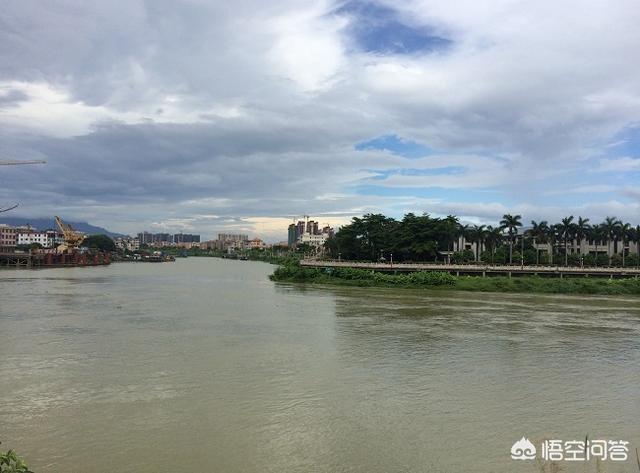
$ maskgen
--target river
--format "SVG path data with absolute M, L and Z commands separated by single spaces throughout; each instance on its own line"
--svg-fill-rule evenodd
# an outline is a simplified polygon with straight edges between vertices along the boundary
M 155 472 L 540 472 L 535 462 L 510 459 L 510 446 L 524 435 L 538 445 L 544 439 L 580 440 L 586 438 L 630 441 L 629 462 L 603 461 L 603 472 L 637 471 L 633 449 L 640 446 L 640 300 L 632 298 L 498 294 L 382 289 L 313 287 L 269 282 L 273 266 L 263 263 L 189 257 L 172 263 L 119 263 L 107 267 L 0 271 L 0 442 L 25 456 L 34 472 Z M 597 471 L 579 463 L 562 461 L 563 471 Z

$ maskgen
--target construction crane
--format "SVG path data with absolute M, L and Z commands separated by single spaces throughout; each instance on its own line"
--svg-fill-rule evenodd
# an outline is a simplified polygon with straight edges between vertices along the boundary
M 46 164 L 46 161 L 40 160 L 0 160 L 0 165 L 16 165 L 37 164 Z M 18 207 L 19 204 L 15 204 L 11 206 L 6 208 L 0 208 L 0 213 L 7 212 L 14 209 Z
M 58 251 L 65 251 L 77 249 L 85 239 L 85 235 L 81 233 L 76 231 L 71 225 L 65 223 L 57 216 L 55 216 L 55 221 L 58 227 L 63 235 L 64 243 L 57 247 Z
M 0 165 L 18 165 L 37 164 L 46 164 L 46 161 L 42 160 L 0 160 Z

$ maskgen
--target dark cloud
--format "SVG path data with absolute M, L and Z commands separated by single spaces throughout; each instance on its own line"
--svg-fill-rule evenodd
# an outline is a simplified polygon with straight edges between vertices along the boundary
M 306 2 L 301 0 L 217 2 L 199 0 L 84 3 L 58 0 L 43 2 L 10 0 L 0 10 L 0 158 L 47 159 L 47 166 L 0 169 L 0 201 L 21 201 L 23 211 L 36 215 L 62 212 L 122 231 L 134 231 L 151 224 L 213 230 L 215 226 L 249 225 L 247 218 L 285 217 L 308 212 L 341 217 L 371 209 L 399 214 L 405 210 L 460 213 L 475 218 L 492 219 L 510 205 L 535 213 L 535 206 L 557 212 L 548 192 L 566 181 L 585 187 L 604 184 L 595 164 L 632 155 L 637 146 L 607 146 L 640 121 L 640 64 L 631 60 L 640 42 L 640 10 L 625 0 L 615 10 L 590 1 L 578 8 L 545 0 L 542 6 L 520 4 L 516 10 L 499 1 L 485 3 L 410 1 Z M 635 194 L 632 178 L 620 171 L 615 187 L 622 189 L 603 202 L 598 194 L 574 193 L 566 207 L 633 214 Z M 411 160 L 358 143 L 375 143 L 386 136 L 431 152 Z M 490 189 L 496 201 L 467 202 L 453 192 L 468 189 Z M 420 198 L 415 189 L 448 188 L 453 196 L 443 201 Z M 376 177 L 380 195 L 360 195 L 356 190 Z M 433 169 L 458 169 L 446 176 Z M 383 189 L 396 189 L 391 198 Z

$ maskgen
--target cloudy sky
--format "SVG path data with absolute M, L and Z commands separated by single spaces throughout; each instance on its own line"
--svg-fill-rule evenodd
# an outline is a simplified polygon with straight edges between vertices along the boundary
M 365 212 L 455 214 L 470 222 L 495 222 L 505 212 L 522 214 L 524 219 L 556 219 L 568 214 L 588 216 L 595 222 L 610 214 L 640 224 L 640 5 L 636 0 L 494 1 L 458 0 L 348 1 L 249 0 L 47 1 L 4 0 L 0 12 L 0 159 L 46 159 L 46 166 L 0 166 L 0 205 L 21 202 L 14 214 L 34 217 L 58 214 L 70 220 L 85 220 L 126 234 L 144 230 L 201 232 L 206 239 L 223 230 L 244 230 L 272 241 L 286 238 L 286 226 L 293 217 L 308 214 L 335 226 Z

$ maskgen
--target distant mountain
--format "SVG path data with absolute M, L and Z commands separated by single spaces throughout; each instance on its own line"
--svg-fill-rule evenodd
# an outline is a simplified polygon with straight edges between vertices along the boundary
M 7 216 L 5 217 L 0 217 L 0 224 L 5 224 L 13 226 L 22 226 L 28 224 L 39 230 L 53 229 L 57 229 L 57 228 L 54 218 L 36 218 Z M 92 225 L 86 222 L 73 222 L 64 220 L 64 222 L 69 224 L 76 230 L 88 234 L 104 234 L 114 238 L 126 236 L 118 233 L 111 232 L 104 228 Z

